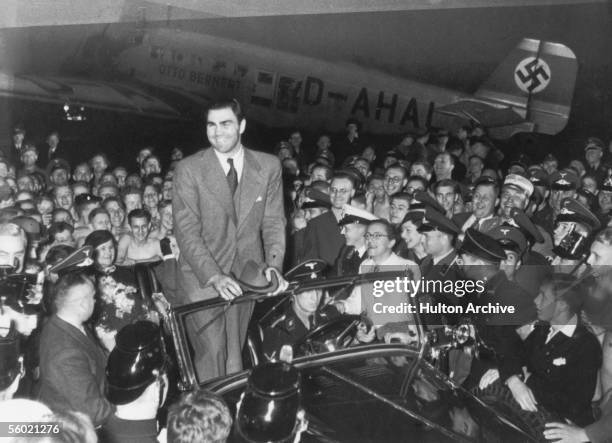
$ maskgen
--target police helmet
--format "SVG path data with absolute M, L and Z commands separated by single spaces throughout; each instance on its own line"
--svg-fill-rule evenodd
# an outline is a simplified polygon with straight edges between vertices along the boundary
M 109 356 L 106 368 L 107 390 L 107 398 L 113 403 L 119 405 L 131 402 L 138 398 L 151 383 L 165 371 L 168 361 L 160 329 L 156 324 L 149 321 L 139 321 L 121 328 L 116 337 L 116 345 Z
M 298 414 L 301 408 L 301 384 L 300 373 L 295 367 L 288 363 L 280 361 L 268 363 L 255 367 L 249 377 L 246 389 L 241 398 L 236 415 L 236 430 L 241 438 L 250 442 L 280 442 L 291 441 L 293 436 L 298 432 L 299 424 Z

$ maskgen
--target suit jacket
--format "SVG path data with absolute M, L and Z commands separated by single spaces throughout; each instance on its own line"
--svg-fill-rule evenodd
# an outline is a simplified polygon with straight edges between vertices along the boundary
M 97 341 L 90 335 L 86 336 L 78 329 L 61 319 L 57 315 L 53 315 L 43 327 L 40 342 L 40 387 L 39 398 L 51 408 L 62 411 L 67 410 L 73 410 L 85 413 L 90 417 L 96 426 L 103 424 L 113 412 L 114 406 L 104 397 L 105 379 L 106 355 Z
M 186 302 L 217 297 L 217 293 L 212 286 L 206 286 L 210 278 L 219 273 L 240 275 L 245 263 L 250 260 L 281 269 L 285 250 L 285 229 L 286 221 L 284 213 L 280 162 L 276 157 L 244 148 L 244 166 L 236 194 L 232 200 L 226 177 L 213 148 L 208 148 L 184 159 L 178 165 L 174 179 L 173 200 L 173 212 L 176 237 L 181 253 L 178 262 L 178 296 Z
M 322 259 L 326 261 L 329 266 L 333 266 L 337 259 L 341 250 L 345 243 L 345 238 L 341 233 L 336 217 L 331 210 L 330 210 L 310 220 L 304 230 L 304 234 L 303 255 L 296 264 L 306 260 L 317 259 Z
M 591 402 L 598 378 L 598 372 L 602 362 L 602 351 L 597 338 L 582 325 L 578 324 L 574 332 L 570 338 L 559 330 L 546 344 L 547 337 L 550 329 L 548 325 L 537 326 L 525 340 L 526 358 L 525 362 L 528 370 L 531 374 L 526 382 L 533 392 L 536 398 L 547 410 L 558 413 L 564 418 L 568 418 L 580 426 L 585 426 L 593 421 L 591 410 Z

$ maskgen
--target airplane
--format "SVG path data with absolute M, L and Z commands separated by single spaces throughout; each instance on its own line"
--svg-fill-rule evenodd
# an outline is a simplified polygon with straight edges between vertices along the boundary
M 234 97 L 245 105 L 247 118 L 270 128 L 307 128 L 315 131 L 340 132 L 350 117 L 360 120 L 366 132 L 381 134 L 403 133 L 433 127 L 456 128 L 468 122 L 486 127 L 494 138 L 508 138 L 518 132 L 558 133 L 566 126 L 570 113 L 578 66 L 575 54 L 562 43 L 523 38 L 501 62 L 489 78 L 472 95 L 407 79 L 355 64 L 336 63 L 225 38 L 157 24 L 137 23 L 116 23 L 79 28 L 78 46 L 64 48 L 63 54 L 55 55 L 57 65 L 45 73 L 11 72 L 3 67 L 0 71 L 0 96 L 62 105 L 68 119 L 83 119 L 88 108 L 168 119 L 195 119 L 208 104 L 221 98 Z M 76 73 L 81 75 L 66 75 L 61 72 Z

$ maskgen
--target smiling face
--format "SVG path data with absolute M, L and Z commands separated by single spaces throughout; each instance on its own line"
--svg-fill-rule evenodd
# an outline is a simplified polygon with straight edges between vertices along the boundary
M 490 185 L 482 185 L 476 187 L 473 197 L 472 202 L 473 213 L 477 219 L 482 219 L 491 215 L 494 213 L 495 207 L 498 202 L 496 191 L 494 186 Z
M 385 172 L 384 183 L 384 187 L 386 194 L 390 196 L 399 192 L 405 187 L 407 183 L 407 179 L 404 172 L 401 168 L 390 168 Z
M 395 240 L 389 237 L 389 236 L 384 224 L 373 222 L 368 227 L 367 232 L 365 235 L 368 255 L 375 260 L 383 260 L 391 254 L 393 246 L 395 245 Z
M 113 265 L 115 258 L 116 250 L 113 241 L 109 241 L 100 245 L 96 249 L 96 262 L 99 267 L 103 269 L 107 268 Z
M 510 217 L 511 212 L 513 208 L 517 208 L 523 210 L 526 208 L 528 201 L 527 197 L 524 192 L 513 187 L 509 186 L 504 186 L 501 197 L 501 204 L 500 209 L 502 213 L 505 217 Z
M 110 201 L 104 205 L 110 216 L 110 221 L 112 226 L 116 228 L 123 227 L 125 220 L 125 212 L 122 208 L 118 203 L 114 201 Z
M 351 180 L 347 178 L 333 178 L 330 187 L 330 196 L 331 202 L 333 207 L 337 209 L 342 209 L 344 205 L 349 203 L 354 194 L 353 184 Z
M 436 193 L 436 199 L 442 206 L 447 213 L 452 213 L 457 196 L 452 186 L 438 186 Z
M 418 232 L 418 227 L 411 221 L 407 221 L 402 224 L 401 231 L 401 237 L 405 242 L 409 249 L 413 249 L 418 246 L 422 244 L 423 240 L 423 235 Z
M 244 132 L 246 126 L 246 122 L 243 118 L 240 123 L 231 108 L 226 108 L 209 110 L 207 117 L 207 137 L 214 149 L 221 153 L 231 153 L 239 148 L 240 144 L 241 136 Z
M 139 242 L 144 242 L 147 238 L 149 234 L 150 230 L 150 222 L 148 222 L 146 218 L 135 217 L 130 220 L 130 227 L 133 235 L 135 239 Z
M 150 211 L 156 210 L 159 202 L 159 195 L 155 187 L 150 185 L 146 185 L 144 189 L 143 194 L 143 202 L 146 208 Z
M 409 202 L 402 198 L 393 198 L 390 205 L 390 223 L 398 225 L 404 218 L 409 209 Z
M 295 304 L 295 308 L 305 314 L 313 314 L 317 309 L 322 296 L 322 290 L 318 289 L 300 292 L 294 296 Z

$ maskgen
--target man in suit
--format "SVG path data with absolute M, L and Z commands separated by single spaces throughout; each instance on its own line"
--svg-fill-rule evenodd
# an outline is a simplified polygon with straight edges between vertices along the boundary
M 598 381 L 598 373 L 602 360 L 602 351 L 597 339 L 579 320 L 579 314 L 583 301 L 583 295 L 574 278 L 566 274 L 555 274 L 552 279 L 544 283 L 536 300 L 538 319 L 548 324 L 536 326 L 525 340 L 525 359 L 522 364 L 527 368 L 528 377 L 523 377 L 521 373 L 513 375 L 506 384 L 514 383 L 522 387 L 511 390 L 514 396 L 524 409 L 537 408 L 537 404 L 581 426 L 592 423 L 591 401 Z
M 22 127 L 16 126 L 13 131 L 10 144 L 5 146 L 4 146 L 2 150 L 5 156 L 12 166 L 17 167 L 22 151 L 26 144 L 25 140 L 26 132 Z
M 105 377 L 106 355 L 101 346 L 84 324 L 93 315 L 95 288 L 91 280 L 84 273 L 68 273 L 61 277 L 56 286 L 55 304 L 57 311 L 48 321 L 43 328 L 40 341 L 40 384 L 39 399 L 52 408 L 61 411 L 72 410 L 88 414 L 95 426 L 103 425 L 113 412 L 114 408 L 104 395 L 105 389 Z
M 496 180 L 486 176 L 483 176 L 475 182 L 474 192 L 472 202 L 473 212 L 466 212 L 455 215 L 452 219 L 461 229 L 463 233 L 469 228 L 473 228 L 481 232 L 487 233 L 501 223 L 500 217 L 495 215 L 495 210 L 498 203 L 499 186 Z
M 242 294 L 241 288 L 233 276 L 240 275 L 246 263 L 251 260 L 268 266 L 265 272 L 269 281 L 276 272 L 281 282 L 279 290 L 286 288 L 286 283 L 278 273 L 282 265 L 285 252 L 285 223 L 280 163 L 276 157 L 244 148 L 240 140 L 247 124 L 237 100 L 215 103 L 207 112 L 207 136 L 212 146 L 184 159 L 178 164 L 174 178 L 173 211 L 176 239 L 181 250 L 177 286 L 182 302 L 187 303 L 219 296 L 229 300 Z M 195 352 L 195 361 L 200 381 L 242 370 L 241 352 L 252 310 L 252 303 L 242 303 L 230 308 L 222 315 L 216 310 L 197 313 L 187 319 L 189 336 Z

